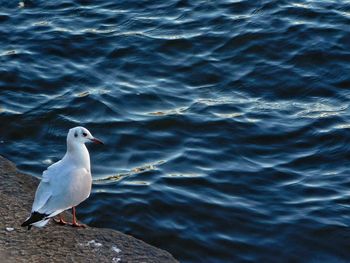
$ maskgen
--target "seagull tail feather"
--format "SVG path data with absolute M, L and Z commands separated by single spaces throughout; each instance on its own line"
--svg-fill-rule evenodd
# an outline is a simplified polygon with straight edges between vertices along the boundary
M 30 230 L 33 224 L 38 223 L 38 222 L 47 220 L 48 215 L 47 214 L 43 214 L 38 212 L 32 212 L 29 218 L 25 219 L 27 220 L 21 224 L 21 227 L 28 227 L 28 230 Z

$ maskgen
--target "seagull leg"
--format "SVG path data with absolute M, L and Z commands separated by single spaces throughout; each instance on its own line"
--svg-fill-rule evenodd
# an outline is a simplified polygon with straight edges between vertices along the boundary
M 86 228 L 86 225 L 84 224 L 79 224 L 76 219 L 76 211 L 75 207 L 72 207 L 73 218 L 73 222 L 72 222 L 71 226 L 75 227 L 79 227 Z
M 59 216 L 59 220 L 58 220 L 54 218 L 53 217 L 54 222 L 60 225 L 66 225 L 69 223 L 67 222 L 63 219 L 63 218 L 61 214 Z

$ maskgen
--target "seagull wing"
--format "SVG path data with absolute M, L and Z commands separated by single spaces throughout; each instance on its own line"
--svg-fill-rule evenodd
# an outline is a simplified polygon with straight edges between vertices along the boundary
M 61 160 L 49 166 L 43 173 L 42 178 L 42 179 L 36 191 L 34 201 L 32 207 L 32 212 L 38 211 L 41 207 L 43 207 L 50 197 L 52 193 L 52 190 L 50 186 L 50 182 L 54 181 L 56 176 L 59 174 L 59 170 L 63 172 L 64 165 L 62 165 L 62 160 Z
M 77 168 L 68 164 L 63 165 L 62 160 L 49 167 L 43 174 L 43 178 L 37 189 L 32 209 L 32 213 L 36 212 L 47 215 L 47 217 L 51 217 L 60 213 L 65 210 L 77 205 L 86 199 L 90 195 L 92 179 L 89 171 L 84 168 Z

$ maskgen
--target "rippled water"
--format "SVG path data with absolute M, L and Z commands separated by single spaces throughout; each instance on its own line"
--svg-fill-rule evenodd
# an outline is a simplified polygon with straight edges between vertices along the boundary
M 350 4 L 346 1 L 251 1 L 247 0 L 207 1 L 172 0 L 168 1 L 33 1 L 0 1 L 0 154 L 16 162 L 21 170 L 37 176 L 51 163 L 60 159 L 65 151 L 65 138 L 68 128 L 84 125 L 108 144 L 104 147 L 90 146 L 94 180 L 92 196 L 78 208 L 79 219 L 93 226 L 114 228 L 167 250 L 183 262 L 349 262 L 350 170 L 347 165 L 350 155 L 349 110 L 350 88 Z

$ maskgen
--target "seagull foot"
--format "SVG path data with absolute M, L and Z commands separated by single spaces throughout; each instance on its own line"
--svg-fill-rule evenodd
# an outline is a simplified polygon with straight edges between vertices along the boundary
M 61 218 L 58 220 L 54 218 L 53 219 L 56 224 L 63 225 L 65 225 L 70 224 Z
M 84 224 L 80 224 L 76 222 L 74 222 L 70 224 L 72 227 L 82 228 L 86 228 L 88 226 Z

